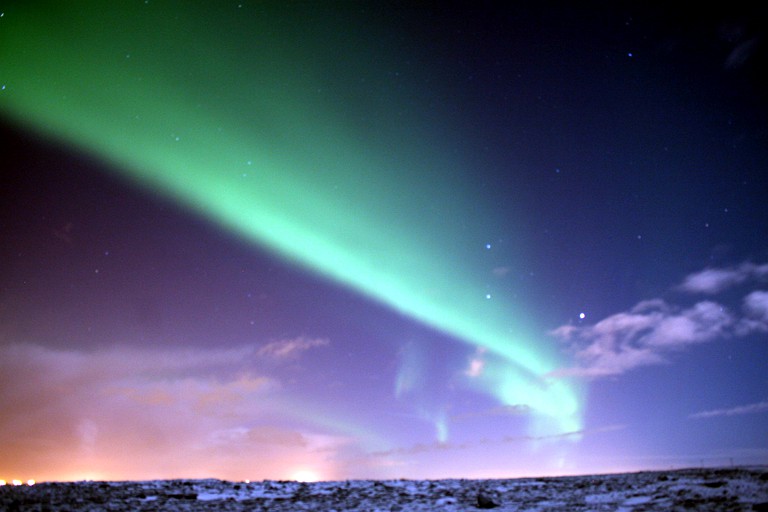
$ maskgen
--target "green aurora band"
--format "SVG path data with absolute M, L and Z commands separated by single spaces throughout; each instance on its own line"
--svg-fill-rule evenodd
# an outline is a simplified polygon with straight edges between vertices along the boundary
M 5 8 L 0 24 L 0 111 L 7 117 L 42 134 L 61 140 L 108 161 L 119 173 L 144 188 L 171 197 L 248 240 L 474 347 L 483 346 L 495 360 L 473 384 L 508 405 L 524 404 L 548 422 L 550 432 L 573 432 L 581 429 L 582 395 L 578 384 L 545 376 L 560 365 L 556 354 L 526 323 L 524 310 L 499 292 L 487 299 L 494 264 L 484 244 L 508 221 L 495 214 L 456 148 L 461 135 L 450 115 L 450 99 L 429 77 L 428 63 L 412 63 L 409 78 L 398 76 L 397 37 L 341 6 L 293 4 L 280 10 L 261 4 L 149 1 L 20 2 Z

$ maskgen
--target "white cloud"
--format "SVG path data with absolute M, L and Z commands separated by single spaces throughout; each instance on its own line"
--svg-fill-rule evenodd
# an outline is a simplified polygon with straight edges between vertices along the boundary
M 689 418 L 696 419 L 701 419 L 722 416 L 728 416 L 750 414 L 764 412 L 768 411 L 768 401 L 763 401 L 761 402 L 729 408 L 712 410 L 695 413 L 690 415 Z
M 768 292 L 764 291 L 753 291 L 744 298 L 742 309 L 745 315 L 739 321 L 735 329 L 737 334 L 742 336 L 750 334 L 754 332 L 768 332 Z
M 553 375 L 595 377 L 616 375 L 640 366 L 666 362 L 665 353 L 680 349 L 688 345 L 707 341 L 726 334 L 734 321 L 731 315 L 716 303 L 705 301 L 683 310 L 676 310 L 661 300 L 641 302 L 628 312 L 617 313 L 591 326 L 565 326 L 557 329 L 552 333 L 569 343 L 579 364 L 575 367 L 556 370 Z
M 740 314 L 730 310 L 720 303 L 710 300 L 699 301 L 689 308 L 678 307 L 660 299 L 642 301 L 629 310 L 612 315 L 592 325 L 563 325 L 550 333 L 566 342 L 576 361 L 576 366 L 555 370 L 551 376 L 601 377 L 621 374 L 637 367 L 668 362 L 668 354 L 685 349 L 691 345 L 734 336 L 744 336 L 757 332 L 768 332 L 768 292 L 757 290 L 751 292 L 744 298 Z M 736 267 L 725 269 L 712 268 L 688 276 L 678 288 L 688 292 L 714 294 L 738 284 L 764 281 L 768 276 L 768 264 L 760 265 L 745 263 Z
M 665 346 L 672 347 L 708 341 L 728 334 L 727 330 L 734 322 L 733 317 L 720 305 L 714 302 L 704 301 L 696 304 L 692 307 L 678 313 L 668 313 L 663 316 L 648 334 L 645 343 L 649 346 Z
M 768 264 L 758 265 L 748 262 L 746 262 L 736 267 L 722 268 L 710 268 L 690 275 L 685 278 L 682 284 L 677 287 L 681 290 L 690 293 L 717 294 L 726 289 L 750 280 L 763 281 L 768 279 Z
M 764 291 L 754 291 L 745 297 L 744 302 L 745 309 L 748 315 L 768 323 L 768 292 Z
M 707 269 L 700 272 L 687 276 L 684 281 L 680 286 L 680 289 L 692 293 L 716 294 L 725 289 L 741 282 L 747 277 L 736 269 Z
M 257 353 L 261 356 L 266 356 L 277 359 L 287 359 L 296 357 L 301 353 L 312 348 L 329 345 L 329 340 L 324 338 L 315 338 L 299 337 L 292 339 L 288 339 L 271 342 L 259 349 Z

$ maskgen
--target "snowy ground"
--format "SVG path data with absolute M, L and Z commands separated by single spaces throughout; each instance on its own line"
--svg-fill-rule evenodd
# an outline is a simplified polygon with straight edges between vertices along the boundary
M 215 480 L 168 480 L 160 481 L 41 483 L 31 486 L 0 486 L 0 511 L 48 511 L 59 510 L 82 511 L 131 510 L 189 511 L 194 510 L 239 511 L 265 510 L 274 511 L 302 510 L 415 511 L 428 510 L 461 511 L 491 508 L 500 511 L 677 511 L 768 511 L 768 467 L 701 469 L 571 477 L 486 480 L 361 480 L 309 483 L 268 481 L 244 483 Z

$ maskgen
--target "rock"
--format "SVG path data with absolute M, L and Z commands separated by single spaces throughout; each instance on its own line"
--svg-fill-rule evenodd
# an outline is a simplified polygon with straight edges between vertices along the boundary
M 454 505 L 457 503 L 457 499 L 454 497 L 450 496 L 446 496 L 438 499 L 434 502 L 437 507 L 445 507 L 449 505 Z
M 167 494 L 168 499 L 187 500 L 196 500 L 197 498 L 197 493 L 171 493 Z
M 495 498 L 486 492 L 482 490 L 480 490 L 477 495 L 477 508 L 484 509 L 489 509 L 498 507 L 500 504 Z

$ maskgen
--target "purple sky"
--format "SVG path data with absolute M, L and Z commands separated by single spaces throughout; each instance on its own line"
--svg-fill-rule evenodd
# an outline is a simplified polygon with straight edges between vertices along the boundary
M 426 204 L 448 191 L 440 213 L 469 220 L 431 231 L 421 253 L 406 254 L 425 269 L 438 260 L 440 248 L 475 240 L 454 258 L 443 279 L 451 285 L 481 268 L 489 301 L 503 299 L 520 307 L 509 312 L 508 333 L 531 355 L 555 354 L 557 363 L 535 377 L 512 377 L 497 352 L 392 306 L 374 295 L 297 262 L 160 190 L 126 178 L 116 164 L 2 108 L 0 206 L 0 435 L 4 440 L 0 479 L 133 479 L 190 477 L 299 479 L 485 477 L 587 473 L 701 465 L 768 464 L 768 156 L 765 82 L 757 73 L 766 66 L 765 34 L 748 9 L 667 11 L 641 8 L 570 7 L 513 8 L 460 4 L 434 9 L 351 6 L 349 33 L 363 41 L 362 62 L 384 31 L 387 62 L 369 61 L 364 70 L 329 69 L 313 87 L 333 89 L 341 117 L 360 118 L 355 136 L 374 139 L 391 106 L 376 104 L 378 96 L 403 100 L 390 109 L 437 104 L 443 117 L 418 119 L 431 144 L 446 134 L 442 147 L 386 146 L 392 161 L 424 161 L 434 153 L 462 164 L 433 176 L 435 196 L 421 188 L 419 170 L 395 174 L 396 193 Z M 538 402 L 527 393 L 561 384 L 579 399 L 571 428 L 548 422 L 566 406 L 550 396 Z M 227 20 L 226 8 L 258 17 L 250 2 L 205 9 L 211 20 Z M 421 217 L 397 220 L 398 241 L 420 235 Z M 354 171 L 342 187 L 368 195 L 370 187 Z M 7 102 L 15 83 L 0 74 L 0 102 Z M 244 48 L 236 56 L 244 63 L 257 55 Z M 339 210 L 339 218 L 359 216 L 354 210 Z M 469 291 L 457 285 L 449 288 L 458 296 Z M 477 217 L 485 232 L 471 232 Z M 8 7 L 0 24 L 17 14 Z M 0 68 L 13 52 L 2 50 Z M 414 276 L 397 275 L 406 286 Z

